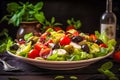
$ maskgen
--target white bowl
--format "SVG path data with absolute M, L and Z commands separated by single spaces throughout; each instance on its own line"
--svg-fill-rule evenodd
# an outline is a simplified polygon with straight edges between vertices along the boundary
M 77 61 L 53 61 L 41 60 L 37 60 L 23 57 L 15 55 L 12 53 L 8 51 L 8 55 L 9 54 L 24 61 L 25 62 L 36 66 L 42 68 L 56 70 L 68 70 L 77 69 L 81 68 L 86 67 L 91 64 L 96 62 L 109 56 L 113 53 L 113 51 L 104 56 L 90 59 Z

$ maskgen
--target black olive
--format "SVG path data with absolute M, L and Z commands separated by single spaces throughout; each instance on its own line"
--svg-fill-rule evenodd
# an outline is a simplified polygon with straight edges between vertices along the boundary
M 10 50 L 16 50 L 20 47 L 16 44 L 13 44 L 10 48 Z
M 74 36 L 73 38 L 72 36 L 72 41 L 76 43 L 80 42 L 84 39 L 80 36 Z
M 82 46 L 81 44 L 81 49 L 86 52 L 89 53 L 90 51 L 90 50 L 87 44 L 83 44 Z
M 103 41 L 99 39 L 97 39 L 96 38 L 95 43 L 99 45 L 103 43 Z
M 52 49 L 59 49 L 60 47 L 60 45 L 59 44 L 55 44 Z

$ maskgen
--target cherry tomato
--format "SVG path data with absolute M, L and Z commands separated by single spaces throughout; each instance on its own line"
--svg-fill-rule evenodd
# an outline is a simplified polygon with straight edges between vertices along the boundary
M 46 32 L 42 34 L 41 37 L 41 38 L 45 38 L 46 40 L 47 36 L 50 36 L 50 33 L 48 32 Z
M 39 54 L 39 56 L 43 58 L 47 58 L 47 57 L 50 53 L 51 49 L 49 48 L 45 48 L 47 49 L 42 49 Z
M 54 30 L 57 31 L 62 30 L 62 28 L 60 27 L 54 27 Z
M 73 26 L 68 26 L 66 29 L 66 31 L 73 29 L 75 29 L 75 27 Z
M 113 56 L 114 60 L 120 63 L 120 51 L 118 51 L 114 53 Z
M 60 45 L 63 46 L 70 44 L 71 40 L 68 36 L 65 36 L 61 38 L 60 41 Z
M 36 43 L 34 46 L 34 48 L 40 51 L 42 48 L 47 48 L 47 46 L 46 46 L 41 43 Z
M 49 44 L 49 43 L 53 43 L 53 41 L 54 40 L 50 39 L 48 41 L 43 44 L 46 46 L 50 45 Z
M 36 49 L 32 49 L 28 54 L 28 58 L 33 58 L 33 59 L 37 57 L 39 57 L 39 51 Z
M 93 34 L 92 33 L 89 37 L 94 41 L 98 38 Z
M 77 31 L 72 34 L 74 36 L 79 36 L 79 31 L 78 33 Z
M 103 43 L 98 46 L 102 47 L 107 48 L 109 47 L 105 44 Z

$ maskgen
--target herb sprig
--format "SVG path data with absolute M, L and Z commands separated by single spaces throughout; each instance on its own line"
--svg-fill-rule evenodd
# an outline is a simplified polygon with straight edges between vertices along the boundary
M 110 70 L 113 66 L 113 63 L 110 61 L 107 62 L 102 65 L 101 66 L 98 70 L 99 72 L 105 75 L 110 79 L 108 80 L 119 80 L 119 78 Z
M 28 2 L 24 3 L 20 2 L 19 3 L 14 2 L 8 3 L 7 6 L 7 10 L 9 14 L 4 16 L 1 20 L 0 22 L 5 21 L 3 20 L 7 20 L 9 25 L 10 24 L 12 23 L 14 26 L 19 26 L 19 24 L 23 21 L 29 22 L 30 21 L 37 21 L 41 23 L 42 24 L 44 22 L 45 18 L 44 14 L 42 10 L 43 4 L 43 2 L 39 2 L 34 5 L 33 4 Z

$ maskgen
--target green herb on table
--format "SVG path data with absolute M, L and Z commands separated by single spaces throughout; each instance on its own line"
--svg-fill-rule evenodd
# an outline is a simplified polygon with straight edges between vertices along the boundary
M 0 53 L 3 53 L 4 51 L 9 50 L 10 47 L 13 43 L 12 38 L 8 35 L 8 31 L 9 30 L 5 29 L 1 32 L 0 33 L 0 39 L 1 37 L 0 42 Z
M 110 62 L 107 62 L 102 65 L 101 66 L 98 70 L 99 72 L 105 75 L 110 79 L 108 80 L 119 80 L 117 76 L 110 70 L 113 66 L 113 63 L 109 61 Z
M 74 76 L 70 76 L 70 79 L 73 80 L 78 80 L 78 77 Z
M 65 78 L 64 76 L 60 75 L 58 76 L 57 76 L 53 79 L 57 80 L 61 80 Z
M 60 75 L 58 76 L 57 76 L 53 79 L 58 80 L 65 80 L 66 79 L 65 76 Z M 68 77 L 70 78 L 68 79 L 73 80 L 78 80 L 78 77 L 76 76 L 72 76 L 74 75 Z

